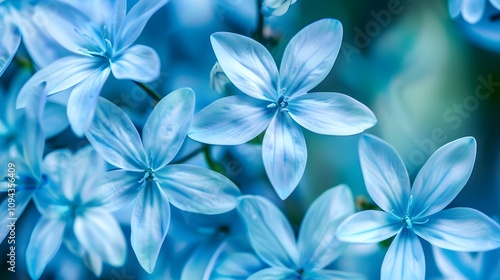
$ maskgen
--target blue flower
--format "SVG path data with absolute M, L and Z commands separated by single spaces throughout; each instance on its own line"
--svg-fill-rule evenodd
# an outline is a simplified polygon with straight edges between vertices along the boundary
M 136 129 L 130 120 L 120 108 L 101 97 L 95 116 L 86 135 L 89 141 L 107 162 L 119 168 L 118 170 L 109 171 L 100 196 L 104 198 L 109 209 L 114 210 L 122 207 L 136 197 L 131 222 L 131 239 L 132 247 L 142 267 L 149 273 L 153 271 L 158 254 L 170 224 L 170 203 L 184 211 L 206 214 L 219 214 L 235 208 L 237 203 L 236 197 L 240 195 L 238 188 L 228 179 L 216 172 L 200 167 L 181 164 L 167 164 L 176 156 L 184 141 L 192 119 L 195 101 L 194 93 L 191 89 L 183 88 L 170 93 L 159 102 L 147 120 L 142 132 L 142 141 Z
M 55 255 L 63 242 L 72 253 L 81 257 L 85 263 L 98 277 L 101 273 L 103 261 L 117 267 L 123 265 L 126 257 L 126 245 L 125 238 L 118 223 L 103 205 L 103 197 L 99 197 L 99 187 L 105 171 L 106 164 L 90 146 L 81 150 L 74 155 L 69 150 L 57 150 L 47 155 L 44 161 L 44 169 L 48 178 L 48 185 L 35 198 L 35 203 L 42 214 L 33 231 L 26 253 L 27 267 L 29 275 L 34 279 L 38 279 L 42 274 L 46 266 Z
M 158 56 L 152 48 L 141 45 L 131 46 L 138 37 L 149 19 L 158 9 L 165 5 L 168 0 L 141 0 L 126 14 L 126 0 L 112 1 L 102 1 L 102 5 L 99 9 L 100 21 L 95 22 L 84 13 L 72 6 L 64 3 L 58 3 L 58 9 L 52 10 L 43 7 L 48 3 L 38 4 L 44 12 L 51 15 L 45 26 L 52 36 L 65 48 L 73 53 L 73 55 L 62 58 L 39 71 L 28 82 L 21 91 L 17 101 L 17 106 L 22 107 L 26 104 L 27 94 L 31 89 L 41 83 L 46 81 L 49 95 L 57 93 L 72 87 L 67 107 L 67 115 L 72 128 L 76 135 L 81 136 L 86 132 L 92 120 L 101 90 L 111 71 L 116 79 L 129 79 L 139 82 L 151 82 L 159 76 L 160 68 L 160 61 Z
M 381 279 L 423 279 L 425 274 L 425 260 L 422 246 L 417 235 L 436 246 L 454 251 L 482 251 L 500 247 L 500 226 L 481 212 L 470 208 L 457 208 L 442 210 L 455 198 L 465 185 L 469 178 L 473 168 L 476 152 L 476 140 L 471 137 L 465 137 L 449 143 L 437 150 L 429 159 L 419 172 L 411 189 L 409 178 L 403 162 L 395 151 L 386 143 L 372 135 L 364 135 L 360 142 L 359 149 L 361 165 L 367 190 L 373 200 L 384 211 L 372 210 L 359 212 L 346 219 L 339 227 L 336 235 L 340 240 L 348 242 L 365 243 L 379 242 L 396 235 L 383 261 L 381 275 Z
M 279 72 L 271 55 L 262 45 L 251 39 L 240 35 L 223 32 L 216 33 L 211 36 L 212 45 L 221 67 L 234 85 L 247 95 L 230 96 L 215 101 L 197 114 L 189 135 L 192 139 L 209 144 L 236 145 L 244 143 L 256 137 L 267 128 L 263 141 L 263 150 L 262 154 L 266 171 L 273 186 L 281 199 L 286 199 L 297 186 L 303 175 L 307 159 L 307 149 L 301 126 L 317 133 L 331 135 L 350 135 L 362 132 L 376 123 L 376 118 L 366 106 L 343 94 L 326 92 L 318 93 L 307 93 L 327 76 L 333 65 L 340 48 L 342 37 L 341 23 L 333 19 L 324 19 L 307 26 L 292 38 L 284 53 Z
M 448 7 L 450 15 L 454 18 L 458 17 L 461 14 L 465 21 L 469 23 L 474 24 L 480 21 L 486 11 L 487 5 L 488 0 L 453 0 L 449 0 Z M 500 10 L 500 0 L 489 0 L 489 1 L 496 9 Z
M 445 279 L 478 279 L 489 280 L 500 279 L 500 249 L 493 250 L 482 252 L 469 253 L 467 252 L 456 252 L 435 247 L 433 247 L 434 258 L 439 269 Z
M 248 279 L 349 279 L 361 278 L 359 275 L 345 272 L 326 270 L 322 269 L 342 254 L 346 245 L 333 237 L 338 226 L 343 220 L 354 212 L 354 206 L 352 194 L 349 188 L 343 184 L 327 191 L 315 200 L 307 212 L 299 231 L 298 241 L 295 240 L 295 235 L 291 226 L 282 212 L 269 201 L 257 196 L 242 196 L 237 209 L 246 223 L 249 238 L 253 248 L 260 259 L 271 267 L 254 273 Z
M 293 4 L 298 0 L 257 0 L 259 1 L 263 1 L 261 9 L 262 14 L 266 16 L 272 16 L 270 15 L 279 16 L 284 15 L 288 10 L 292 4 Z

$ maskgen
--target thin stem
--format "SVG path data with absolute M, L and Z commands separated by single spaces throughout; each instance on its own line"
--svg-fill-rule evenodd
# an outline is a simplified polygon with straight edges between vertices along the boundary
M 262 0 L 257 0 L 257 7 L 258 19 L 258 23 L 256 28 L 252 35 L 253 38 L 259 42 L 263 44 L 264 44 L 264 17 L 261 11 L 262 5 Z
M 152 98 L 157 102 L 159 102 L 162 98 L 162 96 L 149 86 L 145 84 L 140 82 L 134 81 L 134 83 L 140 87 L 142 89 Z
M 185 156 L 177 160 L 172 162 L 172 164 L 176 164 L 183 163 L 191 159 L 197 155 L 204 151 L 204 147 L 207 145 L 202 145 L 201 147 L 192 151 L 192 152 Z
M 219 164 L 212 159 L 211 154 L 210 146 L 206 145 L 205 145 L 201 148 L 203 148 L 204 156 L 211 170 L 215 171 L 219 173 L 224 174 L 224 168 Z

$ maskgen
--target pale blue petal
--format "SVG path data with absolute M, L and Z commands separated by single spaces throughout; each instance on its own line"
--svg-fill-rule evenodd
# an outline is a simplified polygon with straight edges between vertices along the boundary
M 263 0 L 261 11 L 263 15 L 268 16 L 274 15 L 275 16 L 281 16 L 285 14 L 288 10 L 293 2 L 297 1 L 296 0 L 292 2 L 292 0 Z
M 267 266 L 254 254 L 248 253 L 232 253 L 221 259 L 211 276 L 210 280 L 223 280 L 246 279 L 253 273 L 262 269 Z
M 313 271 L 306 271 L 302 274 L 302 278 L 300 279 L 307 280 L 363 280 L 367 278 L 359 274 L 351 272 L 336 271 L 328 270 L 315 270 Z
M 135 45 L 120 52 L 113 57 L 111 61 L 111 67 L 113 75 L 118 79 L 127 79 L 143 83 L 151 82 L 157 79 L 160 74 L 160 59 L 156 51 L 149 47 L 141 45 Z
M 28 273 L 32 279 L 38 279 L 42 274 L 46 266 L 56 254 L 62 242 L 62 239 L 65 227 L 65 223 L 59 220 L 53 219 L 49 219 L 42 217 L 36 225 L 32 233 L 26 252 L 26 262 Z
M 89 141 L 92 145 L 107 162 L 117 167 L 132 171 L 145 171 L 148 167 L 147 160 L 139 134 L 131 121 L 125 113 L 120 108 L 104 98 L 99 98 L 98 104 L 93 121 L 90 126 L 86 135 Z
M 170 222 L 170 206 L 166 197 L 158 187 L 152 183 L 148 183 L 145 187 L 139 194 L 134 205 L 131 222 L 131 241 L 132 247 L 140 264 L 148 273 L 152 273 L 154 269 L 158 255 L 169 228 Z
M 115 38 L 114 46 L 113 47 L 115 52 L 122 50 L 129 47 L 139 36 L 150 18 L 154 13 L 166 4 L 170 0 L 140 0 L 134 5 L 126 16 Z
M 300 267 L 307 270 L 325 267 L 343 253 L 346 244 L 341 242 L 334 238 L 334 236 L 340 223 L 355 212 L 354 199 L 351 191 L 347 185 L 340 185 L 327 191 L 317 198 L 309 208 L 305 215 L 299 232 L 298 243 L 298 247 L 300 255 Z
M 191 129 L 188 135 L 194 140 L 201 142 L 210 144 L 231 145 L 237 145 L 245 143 L 258 136 L 261 132 L 265 130 L 271 121 L 275 111 L 266 108 L 268 103 L 245 96 L 240 96 L 239 95 L 222 98 L 212 103 L 195 115 Z
M 425 258 L 421 243 L 413 232 L 405 229 L 398 234 L 391 244 L 382 263 L 381 275 L 381 279 L 424 279 L 425 273 Z
M 486 7 L 486 0 L 462 0 L 461 6 L 461 10 L 463 18 L 468 22 L 472 24 L 477 23 L 482 17 L 485 11 Z
M 211 43 L 218 61 L 225 73 L 234 85 L 247 95 L 259 99 L 274 102 L 278 99 L 278 88 L 279 76 L 277 68 L 273 58 L 267 49 L 259 43 L 247 37 L 237 34 L 225 32 L 218 32 L 211 35 Z
M 51 200 L 55 200 L 51 203 L 56 204 L 54 201 L 62 204 L 69 199 L 73 198 L 76 192 L 77 192 L 74 187 L 70 182 L 66 183 L 66 180 L 70 180 L 71 176 L 68 176 L 72 163 L 73 154 L 68 149 L 58 149 L 46 155 L 43 162 L 43 168 L 42 172 L 48 177 L 48 185 L 45 185 L 43 191 L 37 192 L 36 196 L 41 200 L 40 203 L 49 202 Z
M 461 13 L 461 9 L 462 1 L 464 0 L 448 0 L 448 11 L 451 17 L 454 18 L 458 17 Z
M 500 247 L 500 226 L 490 218 L 484 214 L 472 208 L 454 208 L 441 211 L 429 217 L 427 222 L 423 224 L 414 224 L 413 229 L 415 233 L 435 246 L 449 250 L 460 251 L 483 251 L 495 249 Z
M 82 137 L 87 131 L 93 119 L 100 93 L 102 88 L 108 77 L 110 72 L 110 68 L 106 66 L 102 66 L 96 70 L 86 78 L 74 87 L 69 98 L 67 106 L 67 114 L 69 122 L 73 131 L 77 136 Z
M 53 137 L 59 134 L 63 131 L 69 126 L 69 122 L 67 116 L 67 111 L 66 107 L 60 104 L 53 102 L 47 102 L 46 105 L 42 121 L 43 132 L 44 132 L 46 139 Z
M 286 268 L 278 267 L 274 267 L 272 268 L 268 268 L 260 271 L 251 275 L 247 280 L 294 280 L 298 279 L 298 274 L 293 270 Z
M 359 212 L 352 215 L 339 225 L 336 236 L 340 241 L 355 243 L 376 243 L 387 239 L 393 236 L 399 232 L 403 226 L 402 221 L 391 215 L 382 211 L 372 210 L 368 210 Z
M 14 196 L 15 202 L 15 211 L 10 211 L 8 206 L 9 202 L 9 196 L 5 197 L 0 204 L 1 209 L 5 209 L 2 211 L 0 211 L 0 220 L 3 225 L 9 225 L 10 222 L 13 221 L 15 222 L 17 220 L 10 220 L 8 218 L 19 219 L 27 206 L 31 200 L 33 194 L 33 190 L 26 190 L 22 191 L 18 189 L 22 186 L 18 185 Z M 10 231 L 10 227 L 6 226 L 2 226 L 4 227 L 0 227 L 0 243 L 2 243 Z M 7 185 L 7 183 L 1 182 L 3 184 Z
M 219 145 L 237 145 L 245 143 L 251 140 L 261 133 L 270 123 L 275 111 L 266 108 L 267 103 L 250 97 L 234 95 L 234 96 L 225 97 L 218 100 L 209 105 L 195 115 L 191 129 L 188 134 L 191 139 L 204 143 Z
M 323 81 L 330 71 L 334 64 L 341 46 L 343 31 L 341 23 L 337 20 L 333 19 L 322 19 L 307 26 L 294 36 L 286 47 L 282 60 L 280 68 L 281 88 L 286 88 L 286 95 L 292 97 L 309 91 Z
M 91 57 L 81 56 L 83 57 L 69 56 L 58 60 L 46 67 L 35 73 L 31 79 L 25 84 L 19 93 L 17 101 L 17 108 L 25 107 L 31 93 L 37 87 L 44 82 L 47 83 L 46 87 L 48 95 L 57 93 L 74 86 L 79 83 L 93 73 L 94 71 L 102 66 L 102 62 Z
M 88 206 L 97 206 L 102 207 L 108 211 L 114 211 L 123 207 L 132 201 L 138 194 L 143 187 L 140 182 L 143 178 L 144 174 L 143 172 L 135 172 L 120 170 L 113 170 L 108 172 L 104 176 L 104 178 L 92 193 L 92 195 L 88 201 Z
M 202 167 L 180 164 L 168 165 L 161 169 L 156 171 L 155 174 L 163 191 L 174 206 L 184 211 L 206 214 L 220 214 L 234 209 L 237 205 L 237 197 L 241 195 L 239 190 L 234 183 L 219 173 Z
M 500 10 L 500 0 L 490 0 L 490 2 L 496 9 Z
M 305 94 L 289 101 L 288 109 L 290 110 L 290 114 L 295 121 L 305 128 L 316 133 L 330 135 L 351 135 L 360 133 L 376 124 L 377 120 L 372 111 L 366 106 L 352 98 L 344 94 L 328 92 L 318 92 Z
M 19 32 L 13 27 L 6 23 L 0 20 L 0 30 L 2 30 L 2 36 L 0 36 L 0 75 L 1 77 L 5 70 L 9 65 L 14 56 L 17 52 L 21 39 Z
M 85 266 L 93 272 L 95 276 L 99 278 L 102 272 L 102 265 L 103 267 L 102 259 L 96 254 L 91 253 L 89 252 L 85 252 L 82 257 L 82 258 L 84 262 Z
M 379 138 L 365 133 L 361 138 L 359 144 L 359 150 L 360 162 L 366 187 L 368 192 L 375 203 L 383 210 L 389 213 L 394 210 L 397 215 L 401 216 L 405 215 L 410 192 L 410 183 L 408 173 L 402 160 L 396 151 L 388 144 Z
M 215 236 L 200 244 L 185 262 L 180 280 L 190 280 L 195 279 L 208 280 L 214 268 L 214 266 L 221 253 L 226 247 L 227 243 L 221 240 L 224 238 L 220 236 Z
M 284 200 L 293 192 L 299 183 L 303 175 L 305 169 L 307 158 L 307 148 L 303 133 L 300 126 L 294 122 L 287 112 L 277 112 L 266 132 L 263 141 L 262 152 L 263 160 L 266 172 L 273 187 L 281 199 Z
M 44 20 L 39 20 L 47 31 L 58 43 L 71 52 L 78 54 L 83 54 L 82 50 L 88 49 L 93 51 L 97 50 L 105 50 L 106 48 L 102 35 L 103 30 L 98 27 L 86 14 L 74 7 L 66 3 L 60 2 L 57 3 L 57 9 L 51 2 L 41 1 L 36 7 L 34 17 Z
M 77 238 L 83 248 L 91 254 L 95 254 L 104 261 L 114 266 L 120 266 L 124 264 L 126 255 L 126 241 L 119 225 L 113 216 L 104 210 L 94 209 L 87 209 L 83 215 L 84 216 L 77 216 L 74 223 L 74 231 Z
M 189 88 L 181 88 L 170 93 L 166 96 L 156 105 L 145 124 L 142 132 L 144 147 L 147 156 L 151 167 L 156 168 L 162 167 L 171 161 L 176 155 L 184 142 L 194 113 L 195 99 L 194 91 Z
M 464 280 L 469 279 L 480 279 L 478 271 L 474 270 L 475 261 L 472 257 L 470 253 L 462 252 L 457 252 L 444 249 L 434 246 L 432 246 L 434 258 L 437 266 L 439 270 L 443 275 L 445 279 L 460 279 Z
M 431 156 L 422 168 L 416 177 L 411 192 L 414 198 L 411 210 L 412 216 L 419 215 L 424 216 L 433 214 L 441 210 L 449 204 L 458 194 L 466 184 L 472 172 L 476 155 L 476 140 L 472 137 L 464 137 L 449 143 L 440 148 L 435 152 Z
M 299 257 L 295 239 L 295 235 L 290 224 L 282 212 L 276 206 L 266 199 L 256 196 L 248 196 L 241 196 L 237 210 L 246 223 L 249 238 L 253 248 L 260 258 L 269 265 L 275 267 L 297 268 Z

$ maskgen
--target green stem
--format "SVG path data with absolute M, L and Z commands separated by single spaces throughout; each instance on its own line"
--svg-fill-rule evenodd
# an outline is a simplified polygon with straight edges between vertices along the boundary
M 134 83 L 140 87 L 142 89 L 152 98 L 157 102 L 159 102 L 162 98 L 162 96 L 149 86 L 145 84 L 140 82 L 134 81 Z
M 173 162 L 172 163 L 172 164 L 176 164 L 183 163 L 191 159 L 197 155 L 204 151 L 204 147 L 207 145 L 202 145 L 200 148 L 196 149 L 187 155 L 182 158 L 179 159 Z
M 203 146 L 204 157 L 211 170 L 215 171 L 224 175 L 224 168 L 219 164 L 212 159 L 211 154 L 210 146 L 206 145 Z
M 262 5 L 262 0 L 257 0 L 257 1 L 258 23 L 256 28 L 252 35 L 253 38 L 262 44 L 264 44 L 264 33 L 263 35 L 264 27 L 264 17 L 261 11 Z

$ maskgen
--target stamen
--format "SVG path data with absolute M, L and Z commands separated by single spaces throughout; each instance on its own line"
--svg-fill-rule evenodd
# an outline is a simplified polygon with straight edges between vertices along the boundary
M 415 214 L 414 218 L 417 218 L 421 216 L 430 206 L 429 204 L 427 207 L 426 207 L 420 212 L 416 215 Z
M 402 220 L 404 219 L 400 217 L 394 213 L 394 209 L 392 209 L 391 212 L 391 214 L 395 217 L 400 220 Z
M 426 221 L 414 221 L 413 224 L 418 224 L 419 225 L 427 223 L 429 220 L 429 219 L 424 220 Z
M 273 108 L 277 106 L 276 103 L 272 103 L 266 106 L 268 108 Z
M 409 200 L 407 206 L 406 213 L 409 213 L 410 211 L 410 206 L 412 205 L 413 201 L 413 197 L 414 196 L 410 195 Z
M 405 223 L 407 228 L 410 229 L 412 226 L 412 220 L 407 214 L 403 220 L 403 223 Z
M 145 181 L 149 182 L 154 181 L 158 180 L 157 179 L 155 176 L 155 171 L 151 168 L 147 168 L 149 169 L 145 170 L 145 173 L 143 177 L 139 182 L 139 183 L 143 183 Z

